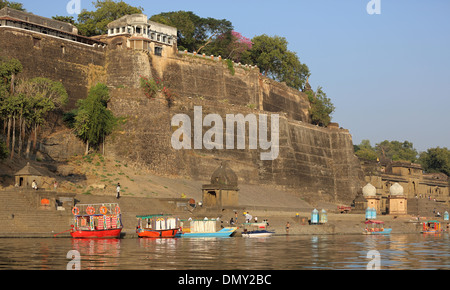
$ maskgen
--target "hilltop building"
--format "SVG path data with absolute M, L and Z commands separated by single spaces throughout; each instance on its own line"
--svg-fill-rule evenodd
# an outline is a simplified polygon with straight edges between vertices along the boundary
M 78 29 L 73 25 L 69 23 L 59 21 L 52 19 L 39 16 L 29 13 L 5 7 L 6 8 L 0 9 L 0 27 L 5 27 L 28 31 L 44 35 L 91 45 L 105 45 L 105 43 L 95 40 L 95 39 L 78 35 Z M 41 39 L 37 35 L 34 39 L 34 45 L 38 47 Z
M 131 15 L 126 15 L 112 22 L 107 25 L 108 30 L 108 34 L 103 36 L 95 37 L 104 41 L 114 47 L 131 49 L 148 51 L 158 56 L 166 56 L 176 52 L 177 42 L 177 29 L 173 27 L 148 20 L 147 14 L 133 14 Z

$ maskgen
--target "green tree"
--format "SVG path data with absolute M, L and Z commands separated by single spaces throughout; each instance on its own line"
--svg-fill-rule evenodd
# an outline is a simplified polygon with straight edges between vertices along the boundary
M 167 12 L 154 15 L 149 20 L 156 22 L 175 27 L 177 28 L 177 44 L 179 49 L 182 50 L 195 51 L 199 53 L 214 42 L 218 36 L 233 31 L 233 26 L 231 22 L 225 19 L 206 18 L 202 18 L 190 11 L 178 11 L 176 12 Z M 207 50 L 208 53 L 215 54 L 212 50 Z
M 331 116 L 335 109 L 335 108 L 331 101 L 323 91 L 322 87 L 319 86 L 316 92 L 314 92 L 311 90 L 306 91 L 310 104 L 310 115 L 312 124 L 313 124 L 325 127 L 331 122 Z
M 11 148 L 10 143 L 11 134 L 13 137 L 13 142 L 15 135 L 15 123 L 17 111 L 17 106 L 18 102 L 14 95 L 15 91 L 15 87 L 17 83 L 16 76 L 24 69 L 20 61 L 14 58 L 0 57 L 0 118 L 3 120 L 4 128 L 7 127 L 6 143 L 7 149 Z M 15 150 L 11 150 L 11 154 L 13 154 Z
M 445 147 L 443 148 L 437 147 L 435 148 L 429 148 L 426 152 L 422 152 L 418 160 L 421 165 L 426 172 L 433 173 L 440 172 L 450 176 L 450 150 Z
M 15 106 L 15 109 L 18 116 L 19 126 L 19 156 L 21 151 L 23 142 L 25 138 L 26 131 L 28 131 L 28 140 L 26 152 L 27 157 L 29 157 L 31 140 L 33 140 L 33 148 L 36 149 L 37 135 L 38 128 L 46 123 L 49 112 L 61 109 L 68 103 L 68 95 L 62 83 L 46 78 L 38 77 L 30 80 L 22 80 L 17 86 L 16 94 L 12 100 L 17 99 Z
M 371 145 L 369 140 L 362 140 L 360 144 L 358 145 L 354 145 L 355 152 L 355 156 L 356 155 L 361 159 L 373 161 L 377 160 L 378 158 L 377 154 L 374 149 Z
M 52 19 L 63 22 L 65 22 L 75 25 L 76 23 L 75 18 L 74 20 L 73 16 L 60 16 L 56 15 L 58 16 L 53 16 Z
M 375 145 L 375 150 L 380 159 L 386 159 L 394 161 L 401 161 L 416 162 L 418 153 L 414 148 L 412 143 L 408 141 L 401 142 L 397 141 L 390 141 L 386 140 Z
M 303 91 L 307 78 L 311 75 L 308 66 L 301 63 L 296 53 L 288 50 L 288 43 L 285 37 L 275 36 L 271 37 L 264 34 L 251 39 L 253 44 L 249 57 L 252 63 L 258 66 L 264 75 L 272 78 L 277 81 L 284 82 L 289 86 Z
M 16 76 L 24 69 L 21 63 L 18 59 L 0 56 L 0 98 L 5 98 L 9 94 L 14 93 L 14 87 L 16 83 Z
M 24 8 L 22 3 L 14 2 L 12 1 L 0 0 L 0 9 L 7 7 L 21 11 L 27 11 Z
M 116 2 L 112 0 L 98 0 L 93 3 L 96 10 L 94 11 L 88 11 L 84 8 L 78 16 L 78 23 L 75 24 L 78 29 L 80 34 L 86 36 L 92 36 L 99 35 L 107 33 L 107 24 L 125 15 L 143 13 L 143 7 L 134 7 L 122 1 Z
M 78 107 L 75 118 L 74 127 L 76 135 L 86 143 L 86 149 L 85 154 L 88 154 L 90 146 L 98 149 L 99 145 L 104 142 L 105 137 L 112 133 L 118 121 L 114 116 L 111 111 L 107 109 L 107 104 L 109 100 L 109 88 L 105 85 L 100 83 L 91 88 L 87 97 L 87 98 L 78 102 Z

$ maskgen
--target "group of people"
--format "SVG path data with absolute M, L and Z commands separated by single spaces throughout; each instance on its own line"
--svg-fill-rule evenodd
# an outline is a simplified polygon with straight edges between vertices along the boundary
M 244 217 L 245 223 L 249 223 L 253 221 L 252 220 L 256 223 L 258 222 L 258 217 L 253 217 L 249 212 L 245 212 L 243 213 Z M 235 217 L 233 220 L 233 216 L 230 220 L 230 224 L 233 225 L 238 223 L 238 213 L 234 211 Z M 262 221 L 267 224 L 267 227 L 269 224 L 267 219 L 266 219 Z

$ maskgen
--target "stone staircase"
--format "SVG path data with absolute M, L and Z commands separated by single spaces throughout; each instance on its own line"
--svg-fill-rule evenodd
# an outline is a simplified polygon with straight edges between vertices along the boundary
M 64 211 L 57 211 L 51 208 L 45 209 L 38 208 L 32 204 L 27 196 L 19 191 L 0 191 L 0 235 L 4 237 L 9 237 L 44 236 L 49 236 L 66 230 L 70 228 L 70 224 L 71 216 L 70 212 Z
M 36 207 L 27 195 L 19 191 L 0 191 L 0 237 L 53 237 L 53 235 L 69 230 L 72 223 L 73 214 L 70 207 L 60 212 L 53 208 L 44 209 Z M 80 195 L 75 195 L 75 202 L 79 204 L 85 204 L 118 203 L 121 209 L 122 221 L 124 228 L 122 232 L 128 234 L 134 234 L 137 223 L 136 215 L 141 215 L 166 213 L 173 213 L 181 218 L 192 215 L 185 207 L 177 207 L 181 202 L 177 202 L 177 199 L 157 199 L 130 197 L 122 197 L 118 200 L 112 196 Z M 58 237 L 67 237 L 71 235 L 68 232 L 58 235 Z

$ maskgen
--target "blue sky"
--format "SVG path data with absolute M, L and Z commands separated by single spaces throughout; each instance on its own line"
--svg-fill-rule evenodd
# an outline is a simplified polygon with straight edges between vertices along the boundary
M 419 152 L 436 147 L 450 147 L 450 0 L 381 0 L 381 14 L 368 15 L 366 7 L 370 0 L 286 0 L 270 1 L 266 0 L 190 1 L 182 0 L 158 1 L 126 0 L 130 5 L 143 7 L 148 16 L 160 13 L 180 10 L 191 11 L 200 16 L 226 19 L 232 22 L 235 30 L 250 38 L 262 34 L 284 36 L 288 41 L 290 50 L 296 52 L 302 62 L 308 65 L 312 74 L 310 82 L 314 89 L 321 85 L 336 107 L 333 120 L 351 132 L 354 144 L 358 144 L 364 139 L 369 139 L 373 145 L 384 140 L 411 141 Z M 43 16 L 67 15 L 66 6 L 69 0 L 16 1 L 22 3 L 29 12 Z M 81 9 L 94 10 L 91 0 L 81 0 Z

